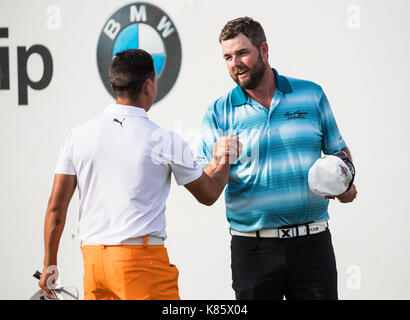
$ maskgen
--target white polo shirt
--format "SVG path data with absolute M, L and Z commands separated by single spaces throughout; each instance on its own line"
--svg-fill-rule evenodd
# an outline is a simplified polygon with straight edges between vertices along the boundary
M 131 106 L 117 105 L 113 104 L 108 106 L 103 114 L 76 127 L 71 131 L 62 148 L 55 173 L 60 174 L 76 175 L 80 201 L 79 224 L 79 238 L 83 243 L 94 244 L 116 245 L 127 239 L 147 235 L 166 238 L 165 223 L 165 207 L 170 188 L 172 171 L 178 185 L 184 185 L 198 179 L 202 173 L 202 169 L 196 164 L 191 150 L 186 142 L 175 133 L 161 128 L 149 120 L 144 109 Z

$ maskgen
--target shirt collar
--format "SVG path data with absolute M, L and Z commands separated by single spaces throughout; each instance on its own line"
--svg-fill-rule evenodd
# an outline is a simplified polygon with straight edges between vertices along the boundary
M 272 68 L 275 77 L 277 89 L 283 93 L 285 94 L 293 92 L 292 91 L 290 84 L 287 78 L 281 75 L 279 75 L 277 71 L 273 68 Z M 248 102 L 248 98 L 244 90 L 238 85 L 238 86 L 233 89 L 232 94 L 232 106 L 239 106 L 244 104 Z
M 134 116 L 139 117 L 148 118 L 146 111 L 142 108 L 133 106 L 114 104 L 110 104 L 105 110 L 104 113 L 128 116 Z

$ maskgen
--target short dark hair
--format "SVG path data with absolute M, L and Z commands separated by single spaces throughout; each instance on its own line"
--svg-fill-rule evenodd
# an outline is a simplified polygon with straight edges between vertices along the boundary
M 258 48 L 262 45 L 263 42 L 266 42 L 266 37 L 263 29 L 259 22 L 256 21 L 249 17 L 241 17 L 232 20 L 226 23 L 222 30 L 220 34 L 219 41 L 220 42 L 234 38 L 241 33 L 245 35 L 246 37 L 250 39 L 253 45 Z
M 130 49 L 128 50 L 122 51 L 116 54 L 112 61 L 109 72 L 109 77 L 111 86 L 116 96 L 134 99 L 138 97 L 143 85 L 147 79 L 155 80 L 155 71 L 152 56 L 142 49 Z

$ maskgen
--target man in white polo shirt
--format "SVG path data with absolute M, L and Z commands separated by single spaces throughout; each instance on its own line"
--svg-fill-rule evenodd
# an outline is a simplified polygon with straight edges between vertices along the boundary
M 66 217 L 67 208 L 76 187 L 78 187 L 80 202 L 79 231 L 84 261 L 84 299 L 179 299 L 178 286 L 178 269 L 169 262 L 168 255 L 163 243 L 166 238 L 165 223 L 165 205 L 170 189 L 171 171 L 178 185 L 184 185 L 202 204 L 211 205 L 216 201 L 227 183 L 230 165 L 239 155 L 240 144 L 236 136 L 220 138 L 215 145 L 213 162 L 218 167 L 210 177 L 196 164 L 188 144 L 176 134 L 162 129 L 148 119 L 147 113 L 155 99 L 157 88 L 157 79 L 151 55 L 142 50 L 133 49 L 118 53 L 113 59 L 110 70 L 110 81 L 117 98 L 115 104 L 108 106 L 103 114 L 74 128 L 64 143 L 55 173 L 54 183 L 46 214 L 44 228 L 45 249 L 44 268 L 39 284 L 45 294 L 52 298 L 48 270 L 57 264 L 57 252 Z

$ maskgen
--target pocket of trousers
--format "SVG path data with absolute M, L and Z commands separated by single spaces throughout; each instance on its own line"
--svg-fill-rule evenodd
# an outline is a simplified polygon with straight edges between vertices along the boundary
M 249 251 L 253 251 L 257 249 L 258 239 L 253 237 L 252 237 L 232 236 L 231 243 L 231 250 Z
M 84 287 L 84 299 L 87 300 L 91 299 L 95 299 L 95 294 L 97 290 L 97 288 L 94 269 L 94 264 L 85 263 L 84 266 L 84 275 L 83 279 Z
M 150 272 L 151 272 L 152 282 L 150 293 L 151 299 L 156 300 L 180 300 L 178 285 L 179 271 L 175 265 L 168 263 L 167 264 L 163 263 L 153 262 Z

